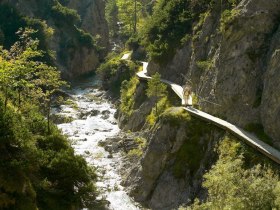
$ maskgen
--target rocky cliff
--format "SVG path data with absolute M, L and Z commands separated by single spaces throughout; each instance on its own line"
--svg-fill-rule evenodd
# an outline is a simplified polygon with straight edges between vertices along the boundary
M 160 210 L 177 209 L 181 203 L 190 203 L 197 195 L 201 198 L 205 197 L 206 191 L 201 188 L 202 177 L 206 169 L 208 169 L 215 157 L 214 146 L 224 132 L 207 124 L 191 117 L 180 108 L 171 108 L 164 113 L 159 121 L 153 127 L 147 136 L 147 148 L 142 158 L 138 164 L 134 164 L 134 167 L 125 179 L 125 185 L 127 185 L 130 191 L 130 195 L 140 202 L 152 209 L 162 209 Z
M 66 1 L 53 1 L 49 0 L 37 1 L 2 0 L 1 4 L 10 6 L 11 10 L 15 10 L 21 16 L 31 19 L 38 19 L 45 22 L 45 23 L 54 30 L 53 36 L 46 42 L 48 52 L 49 51 L 54 51 L 57 57 L 53 61 L 59 68 L 62 72 L 65 78 L 71 78 L 94 71 L 106 54 L 109 42 L 107 25 L 104 12 L 104 1 L 100 0 L 84 0 L 80 1 L 76 0 Z M 6 17 L 7 19 L 13 17 Z
M 158 71 L 164 78 L 182 85 L 189 85 L 196 96 L 200 108 L 213 115 L 217 116 L 257 134 L 262 139 L 280 148 L 280 82 L 279 60 L 280 52 L 280 2 L 276 0 L 267 1 L 259 0 L 225 1 L 212 0 L 206 9 L 193 20 L 190 32 L 182 41 L 180 47 L 176 48 L 175 53 L 169 60 L 152 59 L 149 63 L 148 72 L 151 75 Z M 148 117 L 156 103 L 150 99 L 141 97 L 147 89 L 145 82 L 141 82 L 134 91 L 134 103 L 129 116 L 119 110 L 119 124 L 122 129 L 134 131 L 145 130 L 148 143 L 144 154 L 125 179 L 131 195 L 136 199 L 152 209 L 172 209 L 177 208 L 179 204 L 192 202 L 195 197 L 204 199 L 206 195 L 201 186 L 203 175 L 215 161 L 215 143 L 221 140 L 223 131 L 195 119 L 175 117 L 180 111 L 174 108 L 162 114 L 157 120 L 155 125 L 151 127 L 147 126 Z M 265 159 L 262 155 L 253 165 Z M 172 106 L 181 106 L 172 101 Z M 257 155 L 256 150 L 252 154 Z
M 200 106 L 205 111 L 223 118 L 242 127 L 247 127 L 254 124 L 264 128 L 264 131 L 272 138 L 275 145 L 280 146 L 280 134 L 279 130 L 280 124 L 280 111 L 279 78 L 279 49 L 280 3 L 276 0 L 267 1 L 261 0 L 244 0 L 229 8 L 217 1 L 204 13 L 200 15 L 200 20 L 194 23 L 191 36 L 167 64 L 161 65 L 152 60 L 147 70 L 151 74 L 156 71 L 160 72 L 164 78 L 168 78 L 173 81 L 183 85 L 187 83 L 192 86 L 193 91 L 200 99 Z

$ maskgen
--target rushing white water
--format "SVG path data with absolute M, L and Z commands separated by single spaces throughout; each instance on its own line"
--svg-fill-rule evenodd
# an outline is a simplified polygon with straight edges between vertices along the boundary
M 118 172 L 119 164 L 121 160 L 120 154 L 113 154 L 113 158 L 108 158 L 109 153 L 105 151 L 103 147 L 98 146 L 98 142 L 108 137 L 113 137 L 119 133 L 119 129 L 115 119 L 114 120 L 115 107 L 100 96 L 105 93 L 96 88 L 97 82 L 92 77 L 90 81 L 84 81 L 77 85 L 68 93 L 73 97 L 73 101 L 77 103 L 78 107 L 71 108 L 71 105 L 63 105 L 59 111 L 56 110 L 59 114 L 73 117 L 75 119 L 71 123 L 67 123 L 58 125 L 62 132 L 68 136 L 76 153 L 82 155 L 90 165 L 97 167 L 98 180 L 97 187 L 101 194 L 101 197 L 104 198 L 110 202 L 109 209 L 118 210 L 132 210 L 139 209 L 136 205 L 126 193 L 120 184 L 121 178 Z M 84 115 L 81 120 L 81 113 L 84 113 Z

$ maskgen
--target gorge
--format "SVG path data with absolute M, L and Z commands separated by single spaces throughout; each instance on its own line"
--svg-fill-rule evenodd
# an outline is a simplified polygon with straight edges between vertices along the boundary
M 280 147 L 279 47 L 280 5 L 278 0 L 171 0 L 144 1 L 112 0 L 1 0 L 0 5 L 0 47 L 0 82 L 0 209 L 8 210 L 21 209 L 25 210 L 46 209 L 60 210 L 77 209 L 114 209 L 118 210 L 149 209 L 160 210 L 183 209 L 280 209 L 279 153 Z M 184 87 L 192 91 L 193 107 L 182 107 L 180 95 Z M 68 81 L 68 85 L 60 79 Z

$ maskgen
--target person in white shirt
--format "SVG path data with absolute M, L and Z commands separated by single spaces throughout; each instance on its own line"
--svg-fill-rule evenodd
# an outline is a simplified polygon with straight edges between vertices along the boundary
M 183 94 L 182 105 L 187 106 L 192 106 L 192 93 L 190 88 L 188 87 L 187 87 L 183 89 Z

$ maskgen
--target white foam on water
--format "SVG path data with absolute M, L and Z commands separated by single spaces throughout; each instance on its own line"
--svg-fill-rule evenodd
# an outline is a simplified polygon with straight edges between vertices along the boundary
M 121 184 L 121 178 L 118 172 L 119 164 L 121 160 L 120 154 L 113 154 L 113 158 L 108 158 L 109 153 L 102 147 L 98 146 L 98 142 L 107 138 L 116 136 L 120 131 L 114 117 L 115 109 L 111 103 L 103 99 L 99 98 L 102 93 L 103 92 L 93 87 L 96 85 L 96 81 L 92 80 L 74 88 L 69 92 L 78 106 L 78 110 L 73 109 L 70 105 L 62 105 L 59 114 L 73 117 L 75 120 L 69 123 L 61 124 L 57 126 L 62 130 L 62 132 L 68 136 L 74 149 L 76 154 L 82 155 L 90 165 L 97 167 L 97 173 L 99 177 L 96 185 L 101 194 L 100 197 L 103 197 L 110 202 L 109 209 L 116 210 L 135 210 L 140 209 L 137 205 L 127 194 Z M 79 119 L 80 112 L 86 113 L 91 111 L 96 110 L 101 113 L 96 116 L 87 116 L 83 119 Z M 102 118 L 102 111 L 109 111 L 107 117 L 109 118 Z

